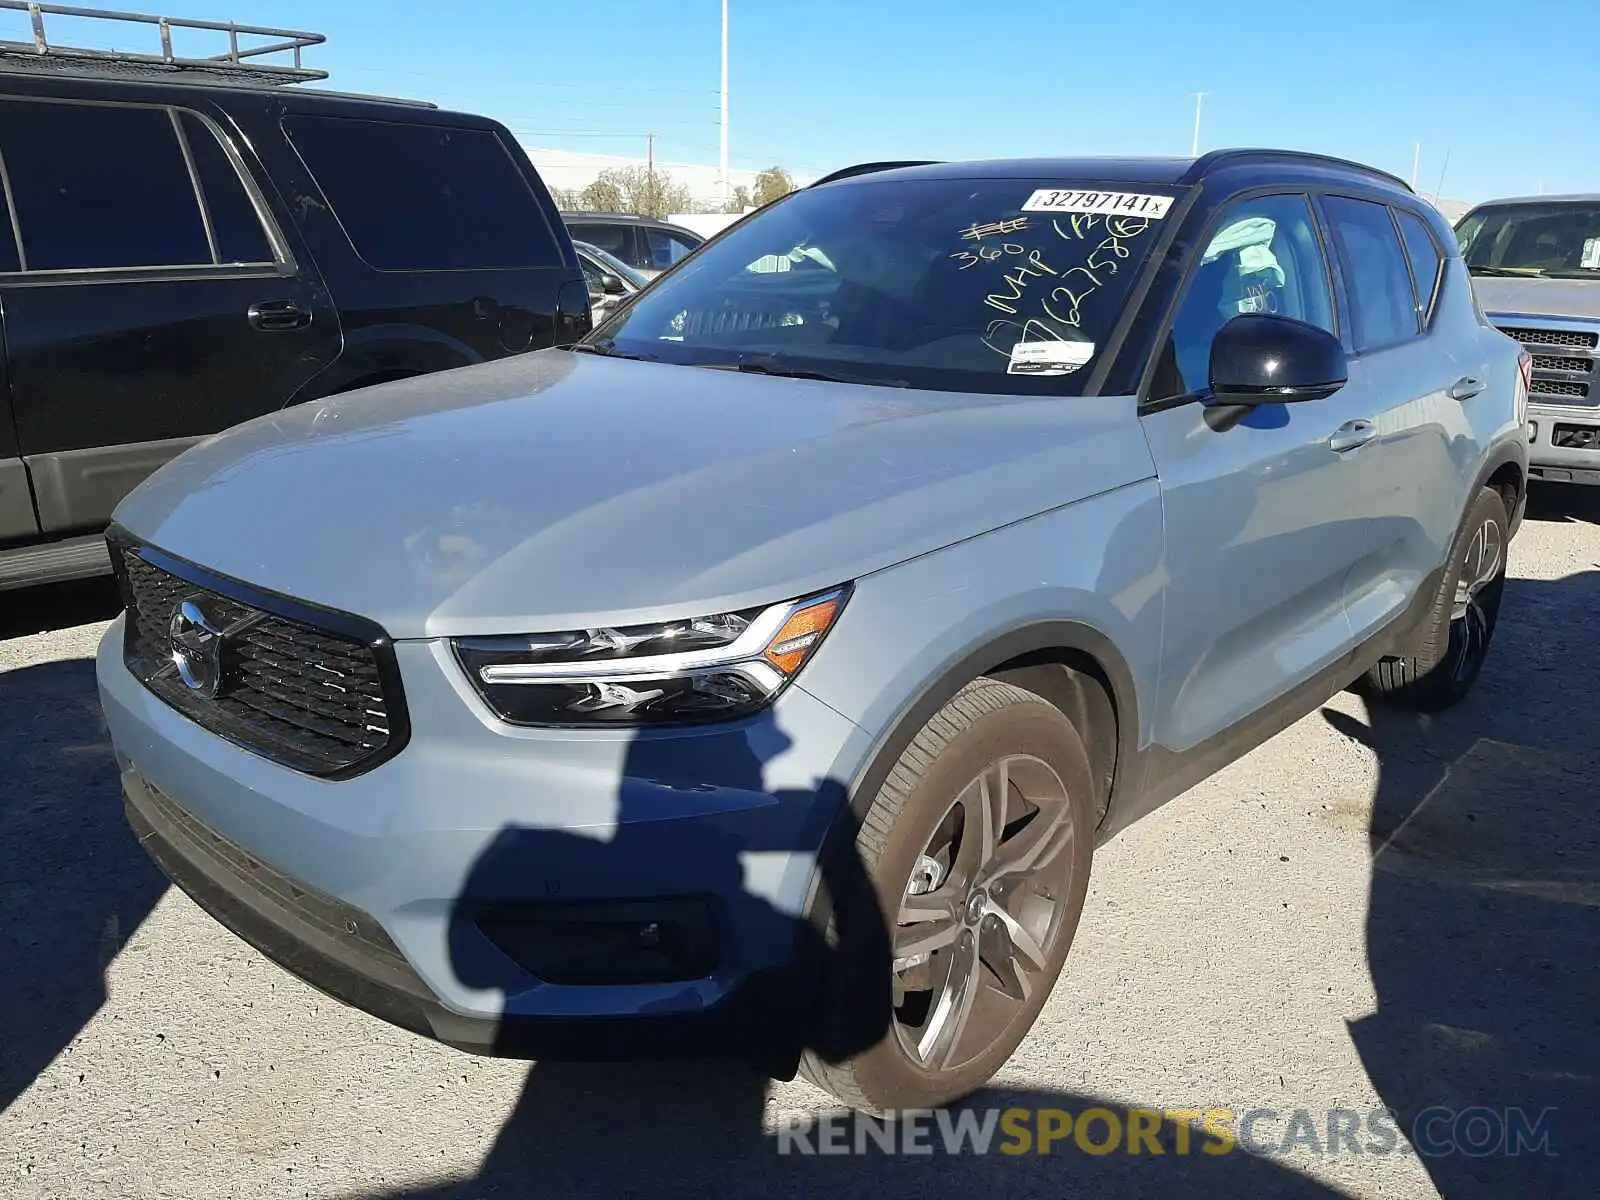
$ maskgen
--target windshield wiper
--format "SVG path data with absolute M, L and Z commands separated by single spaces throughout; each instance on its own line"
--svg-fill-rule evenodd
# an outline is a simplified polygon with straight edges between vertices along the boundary
M 555 348 L 577 353 L 589 353 L 609 357 L 614 357 L 642 361 L 660 361 L 653 356 L 617 350 L 612 343 L 583 343 L 579 342 L 560 345 Z
M 731 364 L 697 364 L 713 369 L 727 370 L 781 377 L 873 386 L 908 388 L 912 385 L 907 380 L 887 378 L 829 370 L 822 370 L 788 366 L 764 360 L 744 360 Z
M 1506 277 L 1539 277 L 1546 273 L 1543 269 L 1534 267 L 1520 268 L 1498 267 L 1478 265 L 1469 265 L 1468 269 L 1470 274 L 1475 275 Z
M 1600 280 L 1600 269 L 1569 268 L 1561 269 L 1547 270 L 1542 273 L 1547 277 L 1565 279 Z

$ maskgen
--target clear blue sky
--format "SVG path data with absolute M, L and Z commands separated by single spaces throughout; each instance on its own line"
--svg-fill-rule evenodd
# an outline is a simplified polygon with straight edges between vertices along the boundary
M 1469 201 L 1512 192 L 1600 190 L 1600 155 L 1583 150 L 1600 104 L 1584 51 L 1600 32 L 1597 0 L 1346 0 L 1337 6 L 1294 0 L 1223 4 L 1178 0 L 988 0 L 731 0 L 731 160 L 737 168 L 783 164 L 810 174 L 866 159 L 1117 153 L 1188 154 L 1196 91 L 1205 91 L 1201 146 L 1262 145 L 1315 149 L 1368 162 L 1410 177 L 1414 143 L 1422 142 L 1421 188 Z M 416 96 L 497 116 L 530 145 L 643 155 L 645 132 L 654 131 L 660 158 L 714 163 L 718 152 L 719 0 L 589 0 L 581 5 L 548 0 L 121 0 L 110 7 L 300 27 L 329 35 L 307 61 L 331 71 L 330 87 Z M 23 31 L 26 16 L 0 12 L 0 29 Z

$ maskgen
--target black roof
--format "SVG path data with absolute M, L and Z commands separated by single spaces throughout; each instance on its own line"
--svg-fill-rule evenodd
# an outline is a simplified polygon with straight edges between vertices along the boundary
M 1224 169 L 1252 167 L 1364 176 L 1366 180 L 1411 191 L 1409 184 L 1397 176 L 1366 165 L 1324 155 L 1277 149 L 1228 149 L 1209 152 L 1199 157 L 1067 157 L 947 162 L 862 164 L 837 171 L 810 186 L 820 186 L 868 175 L 884 178 L 929 179 L 1040 179 L 1054 176 L 1069 180 L 1101 180 L 1156 186 L 1188 186 Z
M 560 214 L 564 222 L 578 220 L 592 223 L 601 222 L 613 222 L 643 224 L 682 231 L 689 233 L 693 232 L 664 219 L 631 213 L 594 211 L 565 211 Z

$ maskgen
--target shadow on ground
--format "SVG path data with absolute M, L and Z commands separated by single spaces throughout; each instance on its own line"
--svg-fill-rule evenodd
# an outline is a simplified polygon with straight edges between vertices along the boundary
M 478 1174 L 470 1180 L 378 1193 L 390 1200 L 462 1200 L 539 1195 L 570 1197 L 817 1195 L 839 1200 L 945 1195 L 1156 1197 L 1332 1198 L 1341 1194 L 1268 1158 L 1257 1157 L 1193 1127 L 1180 1138 L 1177 1123 L 1148 1119 L 1153 1135 L 1136 1154 L 1127 1151 L 1128 1109 L 1092 1097 L 1044 1091 L 985 1089 L 960 1106 L 898 1127 L 848 1114 L 773 1114 L 764 1130 L 765 1079 L 721 1065 L 533 1066 L 524 1094 Z M 1098 1108 L 1115 1121 L 1122 1137 L 1112 1146 L 1107 1115 L 1091 1117 L 1086 1128 L 1087 1152 L 1077 1144 L 1070 1119 Z M 1048 1153 L 1039 1152 L 1040 1121 L 1052 1122 Z M 971 1138 L 947 1148 L 943 1126 Z M 852 1153 L 823 1152 L 826 1145 L 848 1147 Z
M 69 1046 L 106 999 L 105 968 L 164 893 L 166 884 L 137 845 L 125 824 L 112 751 L 101 719 L 91 659 L 70 659 L 0 673 L 0 1032 L 0 1111 L 4 1111 L 50 1062 Z
M 1530 490 L 1526 518 L 1530 520 L 1564 522 L 1585 522 L 1600 525 L 1600 488 L 1592 485 L 1543 483 L 1533 485 Z
M 1368 916 L 1368 957 L 1378 1002 L 1375 1014 L 1352 1024 L 1352 1035 L 1379 1095 L 1411 1133 L 1440 1193 L 1447 1198 L 1594 1196 L 1600 1164 L 1600 810 L 1596 807 L 1594 757 L 1600 738 L 1600 708 L 1591 701 L 1600 671 L 1600 570 L 1553 581 L 1509 579 L 1490 659 L 1472 695 L 1457 709 L 1428 719 L 1382 704 L 1369 705 L 1369 725 L 1329 708 L 1327 722 L 1375 750 L 1381 771 L 1371 821 L 1373 868 Z
M 111 619 L 121 610 L 121 603 L 113 580 L 108 577 L 0 592 L 0 639 L 16 638 Z

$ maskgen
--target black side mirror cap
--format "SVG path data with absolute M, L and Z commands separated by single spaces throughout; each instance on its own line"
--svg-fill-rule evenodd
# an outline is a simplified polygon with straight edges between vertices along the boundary
M 626 291 L 625 285 L 620 277 L 613 273 L 607 272 L 602 277 L 602 287 L 604 294 L 615 296 L 624 295 Z
M 1214 404 L 1248 406 L 1316 400 L 1335 394 L 1348 381 L 1347 357 L 1339 339 L 1324 329 L 1296 319 L 1268 314 L 1243 314 L 1230 319 L 1216 334 L 1211 347 L 1209 378 Z

